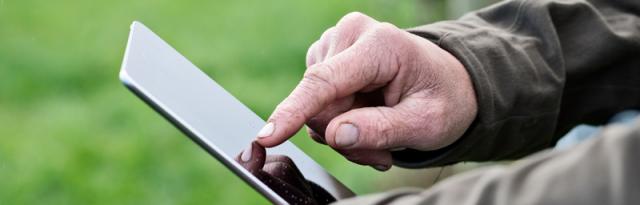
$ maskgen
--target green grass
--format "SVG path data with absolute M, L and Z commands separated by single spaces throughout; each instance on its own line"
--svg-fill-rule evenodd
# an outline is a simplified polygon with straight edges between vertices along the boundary
M 306 48 L 343 15 L 351 11 L 362 11 L 380 20 L 391 22 L 401 27 L 417 25 L 421 15 L 415 1 L 376 0 L 372 1 L 342 0 L 320 1 L 260 1 L 256 0 L 226 1 L 111 0 L 107 1 L 59 0 L 0 0 L 0 204 L 260 204 L 266 201 L 134 96 L 121 85 L 117 77 L 127 38 L 129 25 L 134 20 L 142 21 L 265 119 L 277 103 L 287 95 L 303 73 Z M 314 143 L 304 134 L 299 133 L 293 141 L 359 194 L 380 191 L 379 185 L 385 183 L 383 175 L 368 168 L 349 163 L 329 149 Z

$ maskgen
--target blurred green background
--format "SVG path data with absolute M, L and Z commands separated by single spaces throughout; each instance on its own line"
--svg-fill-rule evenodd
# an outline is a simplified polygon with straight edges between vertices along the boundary
M 269 203 L 123 87 L 117 77 L 127 38 L 129 25 L 135 19 L 143 22 L 263 118 L 289 93 L 304 71 L 304 58 L 307 47 L 342 16 L 351 11 L 361 11 L 379 20 L 391 22 L 401 27 L 409 27 L 456 16 L 467 10 L 482 5 L 471 1 L 416 0 L 410 1 L 376 0 L 372 1 L 341 0 L 321 1 L 250 0 L 224 1 L 112 0 L 108 1 L 76 0 L 0 0 L 0 204 L 260 204 Z M 292 140 L 359 195 L 405 185 L 395 176 L 407 174 L 394 172 L 380 173 L 370 168 L 352 164 L 325 147 L 314 143 L 302 132 Z M 418 187 L 422 179 L 428 184 L 431 180 L 427 177 L 417 180 Z

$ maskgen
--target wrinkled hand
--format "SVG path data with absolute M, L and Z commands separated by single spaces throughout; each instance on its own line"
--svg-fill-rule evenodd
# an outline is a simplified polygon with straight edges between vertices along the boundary
M 337 200 L 325 190 L 318 185 L 305 179 L 294 163 L 289 157 L 282 155 L 266 155 L 266 149 L 256 142 L 252 142 L 249 148 L 238 154 L 235 160 L 284 199 L 291 204 L 328 204 Z
M 469 75 L 461 63 L 452 55 L 429 41 L 400 29 L 389 23 L 382 23 L 360 13 L 351 13 L 342 18 L 335 27 L 330 28 L 309 48 L 306 61 L 308 68 L 299 84 L 285 100 L 279 104 L 258 136 L 259 143 L 267 147 L 276 146 L 291 137 L 306 123 L 313 138 L 334 148 L 348 159 L 359 164 L 372 165 L 375 169 L 384 170 L 389 169 L 392 163 L 390 150 L 405 148 L 421 150 L 434 150 L 449 145 L 460 137 L 474 120 L 477 112 L 477 102 Z

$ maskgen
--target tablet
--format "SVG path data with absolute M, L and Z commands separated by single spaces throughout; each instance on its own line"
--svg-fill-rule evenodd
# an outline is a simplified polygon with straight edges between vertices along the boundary
M 173 124 L 196 143 L 266 198 L 276 204 L 289 204 L 285 199 L 233 159 L 254 141 L 258 131 L 265 125 L 265 121 L 258 116 L 219 85 L 207 75 L 140 22 L 132 23 L 124 58 L 119 77 L 123 84 L 130 90 Z M 355 194 L 327 172 L 317 163 L 292 143 L 288 141 L 278 146 L 267 150 L 267 154 L 283 155 L 289 157 L 296 165 L 306 180 L 315 184 L 323 189 L 337 199 L 349 198 Z M 218 78 L 225 76 L 212 76 Z M 224 187 L 224 183 L 219 186 Z

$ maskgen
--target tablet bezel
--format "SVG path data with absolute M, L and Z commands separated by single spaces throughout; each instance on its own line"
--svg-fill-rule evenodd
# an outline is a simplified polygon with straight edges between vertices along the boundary
M 164 103 L 153 95 L 163 94 L 156 87 L 154 92 L 149 83 L 145 85 L 144 72 L 151 75 L 155 68 L 149 68 L 156 52 L 164 52 L 160 59 L 155 60 L 166 60 L 167 56 L 186 62 L 177 63 L 183 68 L 164 68 L 160 71 L 172 72 L 176 69 L 185 69 L 195 75 L 205 75 L 212 83 L 206 85 L 217 86 L 223 91 L 213 89 L 213 92 L 226 92 L 217 94 L 222 96 L 229 95 L 231 99 L 219 99 L 228 102 L 242 104 L 225 91 L 203 72 L 185 58 L 144 25 L 135 21 L 131 26 L 131 30 L 120 74 L 120 79 L 125 86 L 200 146 L 243 180 L 272 202 L 278 204 L 288 204 L 285 200 L 232 159 L 233 153 L 226 153 L 212 142 L 212 136 L 206 136 L 182 117 L 170 106 Z M 291 143 L 286 142 L 277 149 L 292 151 L 297 165 L 302 159 L 303 166 L 312 166 L 314 176 L 307 176 L 305 170 L 301 170 L 306 178 L 321 179 L 320 185 L 331 186 L 329 192 L 338 199 L 350 197 L 354 195 L 349 189 L 325 171 L 314 161 Z M 263 120 L 259 119 L 260 123 L 248 120 L 252 124 L 263 124 Z M 160 80 L 169 81 L 171 78 L 160 78 L 152 80 Z M 234 105 L 234 110 L 241 106 L 248 110 L 245 106 Z M 135 71 L 137 75 L 131 75 L 129 71 Z M 165 82 L 174 84 L 181 82 Z M 254 129 L 255 125 L 248 129 Z M 201 78 L 204 76 L 196 76 Z M 190 82 L 182 82 L 182 84 Z M 297 156 L 301 154 L 305 156 Z

